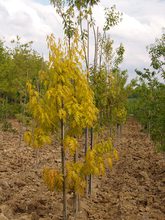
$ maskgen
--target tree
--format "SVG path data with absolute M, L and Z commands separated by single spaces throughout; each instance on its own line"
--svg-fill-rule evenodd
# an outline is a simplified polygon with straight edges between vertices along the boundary
M 99 110 L 100 114 L 100 125 L 106 125 L 110 126 L 110 130 L 116 124 L 120 125 L 125 122 L 126 118 L 126 109 L 127 99 L 129 91 L 130 86 L 126 86 L 127 76 L 127 71 L 120 71 L 120 64 L 122 63 L 124 54 L 124 48 L 122 44 L 116 49 L 113 48 L 114 41 L 109 38 L 111 37 L 106 37 L 104 40 L 104 44 L 101 45 L 102 55 L 102 64 L 97 71 L 91 71 L 91 76 L 90 80 L 95 96 L 96 105 Z
M 11 103 L 19 103 L 21 98 L 21 97 L 25 96 L 25 87 L 27 79 L 31 79 L 37 83 L 36 80 L 37 74 L 38 76 L 38 71 L 42 68 L 46 68 L 46 65 L 42 58 L 37 52 L 32 49 L 32 42 L 24 43 L 26 44 L 21 44 L 20 39 L 18 36 L 15 42 L 15 40 L 12 41 L 13 47 L 14 45 L 13 49 L 7 48 L 5 48 L 1 41 L 0 52 L 0 56 L 3 56 L 3 59 L 1 59 L 0 64 L 0 96 L 6 98 L 7 96 L 8 101 Z
M 30 83 L 27 84 L 28 87 L 29 99 L 28 107 L 33 119 L 32 130 L 25 133 L 25 138 L 26 142 L 36 148 L 40 147 L 47 143 L 51 143 L 52 134 L 58 123 L 60 123 L 61 135 L 61 172 L 53 168 L 48 168 L 44 169 L 44 179 L 51 190 L 58 189 L 63 191 L 63 218 L 67 220 L 67 201 L 66 194 L 68 189 L 79 195 L 83 193 L 86 187 L 85 180 L 87 175 L 96 174 L 98 175 L 104 171 L 106 165 L 103 158 L 107 158 L 109 165 L 113 154 L 117 160 L 117 152 L 112 148 L 111 140 L 98 144 L 92 149 L 87 151 L 86 156 L 79 161 L 70 159 L 67 163 L 65 154 L 69 153 L 70 157 L 69 158 L 74 156 L 79 147 L 77 139 L 82 133 L 85 127 L 92 127 L 97 118 L 97 109 L 94 104 L 93 93 L 89 86 L 82 69 L 80 61 L 82 57 L 82 51 L 78 45 L 78 36 L 76 35 L 68 50 L 68 45 L 65 41 L 64 44 L 60 41 L 57 45 L 52 34 L 48 39 L 48 45 L 50 49 L 48 67 L 48 72 L 40 72 L 40 83 L 42 86 L 42 90 L 38 92 L 37 87 Z
M 148 48 L 147 46 L 149 54 L 151 58 L 151 65 L 157 72 L 161 74 L 161 75 L 165 80 L 165 34 L 164 31 L 161 37 L 162 38 L 156 39 L 156 40 L 154 44 L 151 44 Z
M 90 41 L 89 37 L 90 31 L 92 28 L 95 46 L 95 50 L 94 55 L 92 66 L 94 67 L 92 72 L 97 71 L 98 61 L 98 57 L 100 57 L 100 66 L 101 64 L 102 53 L 103 47 L 103 43 L 105 39 L 106 33 L 112 27 L 116 25 L 120 22 L 120 18 L 121 14 L 117 12 L 115 6 L 113 6 L 110 8 L 105 8 L 105 19 L 106 21 L 102 30 L 103 34 L 99 33 L 99 29 L 96 25 L 93 15 L 93 7 L 99 3 L 99 0 L 90 0 L 76 1 L 78 0 L 72 1 L 64 1 L 50 0 L 51 4 L 53 4 L 56 9 L 58 14 L 62 17 L 63 22 L 63 26 L 64 32 L 68 40 L 69 47 L 72 40 L 72 36 L 73 36 L 76 30 L 78 30 L 80 34 L 80 38 L 79 42 L 82 44 L 83 52 L 85 58 L 86 74 L 89 84 L 90 82 L 90 73 L 91 75 L 90 68 Z M 89 129 L 88 126 L 85 130 L 85 155 L 88 148 L 88 143 Z M 92 127 L 90 130 L 91 138 L 90 142 L 90 146 L 92 149 L 94 135 L 93 134 L 94 129 Z M 86 194 L 91 194 L 91 178 L 90 176 L 89 185 L 89 189 Z M 100 34 L 100 43 L 101 47 L 100 52 L 98 50 L 99 38 Z M 88 183 L 88 177 L 87 179 L 87 185 Z
M 141 71 L 136 70 L 138 77 L 138 82 L 133 94 L 136 94 L 135 104 L 134 105 L 134 113 L 150 136 L 163 151 L 165 148 L 165 140 L 164 136 L 165 130 L 165 110 L 164 112 L 165 106 L 165 87 L 164 83 L 160 82 L 158 77 L 160 73 L 164 81 L 164 53 L 165 49 L 164 40 L 164 33 L 159 40 L 157 38 L 156 42 L 149 47 L 147 47 L 151 58 L 151 65 L 152 69 L 145 68 Z

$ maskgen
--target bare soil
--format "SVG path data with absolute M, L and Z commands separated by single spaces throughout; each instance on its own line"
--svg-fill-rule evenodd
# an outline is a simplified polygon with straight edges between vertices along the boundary
M 108 172 L 106 176 L 95 179 L 93 185 L 94 187 L 92 196 L 88 199 L 84 198 L 81 199 L 81 211 L 77 217 L 78 220 L 130 220 L 165 220 L 165 157 L 163 153 L 156 152 L 153 144 L 149 139 L 146 134 L 142 132 L 139 124 L 133 119 L 129 119 L 123 130 L 122 138 L 116 143 L 120 158 L 118 162 L 114 164 L 112 171 Z M 42 170 L 44 166 L 60 166 L 60 153 L 57 143 L 38 150 L 31 149 L 22 142 L 20 143 L 18 133 L 4 132 L 0 131 L 0 220 L 58 220 L 62 219 L 62 214 L 61 194 L 56 192 L 49 192 L 42 180 Z M 71 195 L 68 195 L 68 209 L 71 214 L 72 200 Z M 13 127 L 19 130 L 19 124 L 13 120 Z M 74 219 L 70 214 L 68 219 Z

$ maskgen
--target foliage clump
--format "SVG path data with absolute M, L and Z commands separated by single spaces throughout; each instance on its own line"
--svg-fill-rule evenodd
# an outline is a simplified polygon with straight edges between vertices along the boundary
M 72 136 L 81 134 L 83 128 L 87 127 L 91 127 L 97 119 L 97 113 L 98 111 L 94 104 L 93 93 L 88 84 L 86 78 L 81 65 L 80 59 L 83 59 L 82 51 L 78 49 L 78 37 L 76 37 L 71 46 L 69 53 L 66 49 L 68 45 L 63 46 L 60 40 L 56 45 L 53 34 L 48 39 L 48 45 L 50 49 L 48 67 L 48 72 L 40 72 L 39 78 L 41 90 L 39 92 L 34 85 L 29 82 L 28 81 L 27 86 L 29 97 L 29 101 L 27 106 L 31 113 L 34 120 L 33 132 L 29 131 L 28 130 L 28 134 L 33 133 L 33 136 L 27 135 L 31 137 L 29 143 L 37 145 L 37 141 L 39 146 L 45 144 L 48 136 L 51 138 L 51 132 L 58 126 L 60 119 L 67 125 L 68 129 L 68 134 Z M 74 142 L 74 138 L 69 140 L 66 137 L 66 141 Z M 45 138 L 39 138 L 43 135 L 45 135 Z M 72 147 L 73 143 L 70 143 Z

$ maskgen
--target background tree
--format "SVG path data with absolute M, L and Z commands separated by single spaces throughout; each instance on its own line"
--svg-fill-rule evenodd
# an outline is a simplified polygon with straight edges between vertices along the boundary
M 163 32 L 162 36 L 158 39 L 156 39 L 155 43 L 150 45 L 150 46 L 147 47 L 149 54 L 151 58 L 151 67 L 153 67 L 155 71 L 157 71 L 158 74 L 159 72 L 164 79 L 165 79 L 165 34 L 165 30 L 163 30 Z
M 165 129 L 165 86 L 163 82 L 161 82 L 164 78 L 164 53 L 165 49 L 164 38 L 164 33 L 161 38 L 156 40 L 155 44 L 152 44 L 148 49 L 149 53 L 151 57 L 151 65 L 152 69 L 145 69 L 141 71 L 136 70 L 138 77 L 137 85 L 133 91 L 132 97 L 134 97 L 131 103 L 131 108 L 132 112 L 139 120 L 142 124 L 144 128 L 148 133 L 150 137 L 154 140 L 159 148 L 163 150 L 165 149 L 165 136 L 164 138 Z M 162 79 L 159 78 L 162 76 Z
M 26 83 L 27 79 L 31 79 L 33 81 L 37 84 L 37 79 L 38 73 L 41 68 L 46 68 L 46 64 L 43 60 L 43 59 L 37 52 L 32 49 L 32 42 L 24 43 L 26 44 L 21 44 L 20 39 L 18 36 L 17 39 L 12 41 L 12 48 L 6 48 L 2 42 L 0 44 L 0 54 L 1 58 L 0 63 L 0 96 L 2 100 L 7 99 L 8 101 L 8 105 L 12 107 L 7 108 L 9 111 L 9 115 L 13 117 L 21 111 L 21 104 L 26 95 Z

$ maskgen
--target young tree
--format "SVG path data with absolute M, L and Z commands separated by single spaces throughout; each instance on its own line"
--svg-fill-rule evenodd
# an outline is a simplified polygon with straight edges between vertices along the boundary
M 26 90 L 25 88 L 27 79 L 30 79 L 37 83 L 36 79 L 38 74 L 38 71 L 42 68 L 46 68 L 46 64 L 38 53 L 32 49 L 32 42 L 24 43 L 26 44 L 21 44 L 20 39 L 18 36 L 15 42 L 15 40 L 12 41 L 13 47 L 12 49 L 8 48 L 5 48 L 3 43 L 1 41 L 0 48 L 0 54 L 1 58 L 0 63 L 0 97 L 5 99 L 7 98 L 10 105 L 13 110 L 13 114 L 10 116 L 14 116 L 20 112 L 21 105 L 20 104 L 23 100 L 26 95 Z
M 27 131 L 25 134 L 25 140 L 34 147 L 37 148 L 47 143 L 51 143 L 53 131 L 59 123 L 60 124 L 61 132 L 61 172 L 54 168 L 44 168 L 44 179 L 50 190 L 58 189 L 63 191 L 63 219 L 67 219 L 67 191 L 73 191 L 75 194 L 80 196 L 86 190 L 86 175 L 98 175 L 105 172 L 105 167 L 112 164 L 112 157 L 118 158 L 116 150 L 113 149 L 111 140 L 96 144 L 93 148 L 88 150 L 85 157 L 81 157 L 80 161 L 72 159 L 76 152 L 81 150 L 77 140 L 78 137 L 81 136 L 85 127 L 92 127 L 97 118 L 97 113 L 98 111 L 94 104 L 93 93 L 89 86 L 83 71 L 80 60 L 83 58 L 82 51 L 78 45 L 78 35 L 76 35 L 73 41 L 70 45 L 70 50 L 68 50 L 68 43 L 59 41 L 57 45 L 55 42 L 53 35 L 48 38 L 48 44 L 50 51 L 49 55 L 48 70 L 47 72 L 40 72 L 40 82 L 42 86 L 42 90 L 38 92 L 36 87 L 29 83 L 26 85 L 28 86 L 29 100 L 28 107 L 32 115 L 33 121 L 33 126 L 32 131 Z M 66 153 L 69 159 L 66 161 Z
M 159 145 L 161 149 L 165 150 L 165 140 L 164 136 L 165 130 L 165 116 L 164 118 L 165 112 L 164 113 L 165 105 L 165 88 L 164 83 L 160 82 L 160 75 L 164 81 L 164 57 L 165 55 L 164 32 L 160 39 L 157 39 L 155 43 L 148 47 L 147 48 L 151 57 L 151 65 L 152 69 L 145 69 L 142 71 L 135 70 L 139 78 L 138 79 L 137 87 L 135 88 L 134 93 L 136 96 L 134 107 L 134 113 L 139 120 L 147 131 L 150 137 L 155 141 L 157 145 Z
M 149 54 L 151 58 L 151 66 L 158 72 L 156 73 L 160 73 L 163 78 L 165 79 L 165 30 L 163 30 L 163 32 L 162 36 L 158 39 L 156 39 L 155 43 L 150 45 L 151 46 L 147 47 Z
M 97 67 L 99 52 L 98 54 L 99 35 L 102 36 L 99 32 L 99 28 L 96 26 L 95 21 L 93 15 L 93 7 L 99 3 L 99 0 L 89 1 L 91 0 L 77 1 L 78 0 L 72 1 L 60 1 L 52 0 L 50 1 L 56 9 L 58 14 L 62 17 L 64 28 L 64 32 L 67 38 L 70 46 L 71 39 L 76 29 L 78 29 L 80 34 L 80 41 L 79 41 L 82 45 L 84 56 L 85 58 L 86 74 L 89 84 L 90 82 L 90 57 L 91 57 L 90 53 L 90 49 L 89 44 L 90 46 L 89 37 L 91 28 L 93 32 L 93 36 L 95 47 L 94 57 L 93 59 L 94 63 L 92 64 L 93 68 L 93 71 L 97 71 Z M 120 20 L 120 13 L 116 11 L 115 5 L 113 7 L 105 9 L 105 19 L 106 21 L 104 25 L 103 32 L 103 36 L 101 39 L 101 54 L 102 54 L 102 47 L 104 39 L 106 35 L 106 32 L 110 30 L 110 28 L 118 24 Z M 89 134 L 88 127 L 85 130 L 85 155 L 88 149 L 88 132 Z M 90 147 L 92 148 L 94 141 L 93 128 L 91 128 L 91 134 Z M 86 194 L 91 194 L 91 178 L 90 176 L 89 185 L 89 189 Z M 100 56 L 100 66 L 101 64 L 101 59 L 102 55 Z M 87 179 L 87 185 L 88 183 L 88 177 Z

